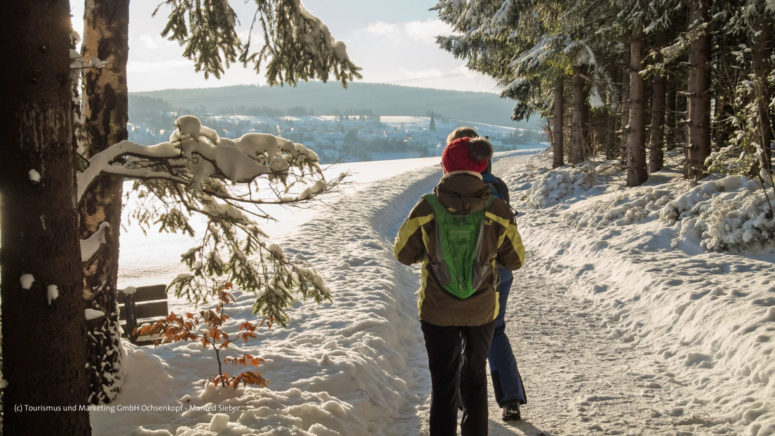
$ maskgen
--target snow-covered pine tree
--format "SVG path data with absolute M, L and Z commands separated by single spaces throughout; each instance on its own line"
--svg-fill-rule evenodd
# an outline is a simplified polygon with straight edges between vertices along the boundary
M 498 79 L 503 87 L 502 95 L 517 100 L 512 118 L 521 119 L 536 111 L 546 118 L 555 118 L 563 111 L 552 111 L 552 101 L 557 108 L 563 107 L 564 97 L 557 93 L 565 88 L 559 83 L 574 75 L 576 122 L 571 124 L 572 137 L 570 159 L 574 163 L 581 162 L 589 152 L 590 147 L 588 135 L 589 93 L 609 86 L 608 73 L 604 65 L 598 63 L 598 50 L 611 44 L 601 30 L 611 17 L 609 5 L 604 2 L 577 0 L 573 2 L 521 0 L 474 0 L 466 2 L 439 1 L 435 7 L 441 19 L 451 25 L 456 34 L 437 38 L 441 47 L 468 61 L 468 67 Z M 552 135 L 556 165 L 562 164 L 563 135 L 559 132 L 563 120 L 555 120 Z
M 553 113 L 562 115 L 564 95 L 555 93 L 563 90 L 563 80 L 567 76 L 561 51 L 561 41 L 551 32 L 552 24 L 561 10 L 559 2 L 480 0 L 465 2 L 442 0 L 435 7 L 441 20 L 451 25 L 455 34 L 436 38 L 439 45 L 457 57 L 467 59 L 467 67 L 495 78 L 503 88 L 502 96 L 516 100 L 512 119 L 524 119 L 535 111 L 548 118 L 552 118 L 550 111 L 552 107 L 560 110 Z M 552 140 L 556 167 L 563 164 L 563 117 L 554 117 Z M 554 106 L 546 104 L 547 95 L 554 95 Z
M 70 30 L 68 1 L 59 0 L 46 2 L 1 2 L 0 7 L 0 34 L 5 42 L 0 50 L 4 59 L 12 60 L 12 64 L 0 70 L 0 83 L 4 85 L 3 103 L 0 107 L 0 138 L 3 156 L 0 160 L 0 227 L 2 242 L 0 253 L 0 298 L 2 305 L 3 434 L 10 435 L 91 434 L 87 410 L 64 411 L 64 407 L 84 404 L 89 393 L 86 366 L 85 323 L 75 201 L 75 179 L 71 88 L 70 83 Z
M 218 78 L 231 63 L 238 61 L 259 71 L 264 66 L 269 84 L 294 84 L 298 81 L 316 78 L 327 81 L 331 76 L 346 86 L 348 81 L 360 76 L 358 67 L 349 60 L 344 44 L 335 40 L 322 22 L 306 10 L 300 2 L 292 0 L 257 1 L 252 25 L 260 24 L 264 37 L 257 51 L 253 42 L 240 40 L 235 30 L 236 14 L 227 1 L 205 0 L 201 2 L 167 0 L 153 12 L 157 13 L 166 5 L 169 9 L 169 20 L 161 34 L 185 46 L 184 55 L 194 61 L 196 70 Z M 99 256 L 92 256 L 84 266 L 85 284 L 84 295 L 89 305 L 107 315 L 103 318 L 95 320 L 89 332 L 92 403 L 111 402 L 117 394 L 122 380 L 121 363 L 122 353 L 119 336 L 117 307 L 115 303 L 118 262 L 118 245 L 121 210 L 121 178 L 103 177 L 91 185 L 83 197 L 81 226 L 80 231 L 83 238 L 105 238 L 106 242 Z M 85 14 L 84 57 L 88 65 L 94 58 L 108 61 L 103 69 L 85 68 L 83 98 L 88 138 L 78 150 L 88 159 L 126 137 L 126 55 L 128 48 L 128 1 L 95 0 L 86 3 Z M 159 182 L 149 182 L 146 188 L 158 195 L 176 195 L 182 186 L 167 190 L 159 187 Z M 261 259 L 269 263 L 287 264 L 274 258 L 272 252 L 265 252 Z M 303 285 L 299 285 L 303 295 L 307 292 Z M 265 275 L 272 268 L 262 268 Z M 276 315 L 283 319 L 281 310 Z
M 755 177 L 765 167 L 765 180 L 772 171 L 771 143 L 775 133 L 772 120 L 775 109 L 775 74 L 772 67 L 774 62 L 772 29 L 775 24 L 775 10 L 768 8 L 763 0 L 737 0 L 736 7 L 717 12 L 713 16 L 724 15 L 726 25 L 720 26 L 713 43 L 730 48 L 714 52 L 714 73 L 720 77 L 712 83 L 717 110 L 714 117 L 714 137 L 718 150 L 712 153 L 708 160 L 710 171 L 741 174 Z

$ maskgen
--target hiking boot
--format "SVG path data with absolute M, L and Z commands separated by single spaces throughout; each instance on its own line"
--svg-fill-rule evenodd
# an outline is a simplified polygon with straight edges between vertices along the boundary
M 509 401 L 502 409 L 502 419 L 505 421 L 521 421 L 521 416 L 519 408 L 519 403 L 516 401 Z

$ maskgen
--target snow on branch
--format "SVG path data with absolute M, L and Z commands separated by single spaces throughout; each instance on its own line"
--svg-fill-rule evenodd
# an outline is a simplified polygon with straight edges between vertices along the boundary
M 268 237 L 254 220 L 273 218 L 260 207 L 270 204 L 300 203 L 314 198 L 329 191 L 343 180 L 344 174 L 331 181 L 326 180 L 318 163 L 318 154 L 302 145 L 270 134 L 250 133 L 236 139 L 220 138 L 215 131 L 205 126 L 195 116 L 184 116 L 177 119 L 170 141 L 146 147 L 127 141 L 122 141 L 91 157 L 88 168 L 78 175 L 78 199 L 98 176 L 117 176 L 135 180 L 133 188 L 127 192 L 127 204 L 132 204 L 128 218 L 146 231 L 153 225 L 161 232 L 178 232 L 201 237 L 199 244 L 180 256 L 191 272 L 179 276 L 169 285 L 180 296 L 184 296 L 194 303 L 206 301 L 212 280 L 226 280 L 245 291 L 254 292 L 257 296 L 254 311 L 275 322 L 284 324 L 287 317 L 284 310 L 294 302 L 292 291 L 319 302 L 330 298 L 330 293 L 319 276 L 307 267 L 298 265 L 283 255 L 282 250 L 267 241 Z M 197 235 L 196 225 L 189 221 L 195 216 L 205 223 L 203 232 Z M 84 244 L 85 252 L 94 252 L 99 245 L 96 240 Z

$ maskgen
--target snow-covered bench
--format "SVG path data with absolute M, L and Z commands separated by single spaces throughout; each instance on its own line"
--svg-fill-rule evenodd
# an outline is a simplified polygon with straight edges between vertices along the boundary
M 159 336 L 144 336 L 136 337 L 133 333 L 135 328 L 146 323 L 152 324 L 157 321 L 166 318 L 168 311 L 166 284 L 137 287 L 128 287 L 118 292 L 118 298 L 120 313 L 119 318 L 123 331 L 123 336 L 128 338 L 133 343 L 139 345 L 148 345 L 153 343 Z

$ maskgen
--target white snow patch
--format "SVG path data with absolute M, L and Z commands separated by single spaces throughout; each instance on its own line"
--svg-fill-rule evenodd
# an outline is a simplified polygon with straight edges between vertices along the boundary
M 50 306 L 53 301 L 53 300 L 57 299 L 59 295 L 59 291 L 57 285 L 52 284 L 47 286 L 47 295 L 48 303 Z
M 218 413 L 212 416 L 209 427 L 209 430 L 217 433 L 225 430 L 228 428 L 229 420 L 229 415 L 221 413 Z
M 34 169 L 30 169 L 28 172 L 29 180 L 35 184 L 40 182 L 41 178 L 41 176 L 39 172 Z
M 106 237 L 107 229 L 109 229 L 109 223 L 106 222 L 102 222 L 97 231 L 93 233 L 90 237 L 84 240 L 80 240 L 80 249 L 82 262 L 87 262 L 94 256 L 102 245 L 106 243 Z
M 31 274 L 23 274 L 20 278 L 20 282 L 23 289 L 28 290 L 31 288 L 35 280 L 34 276 Z
M 85 316 L 86 320 L 90 320 L 98 318 L 105 316 L 105 312 L 98 310 L 89 308 L 85 308 Z

